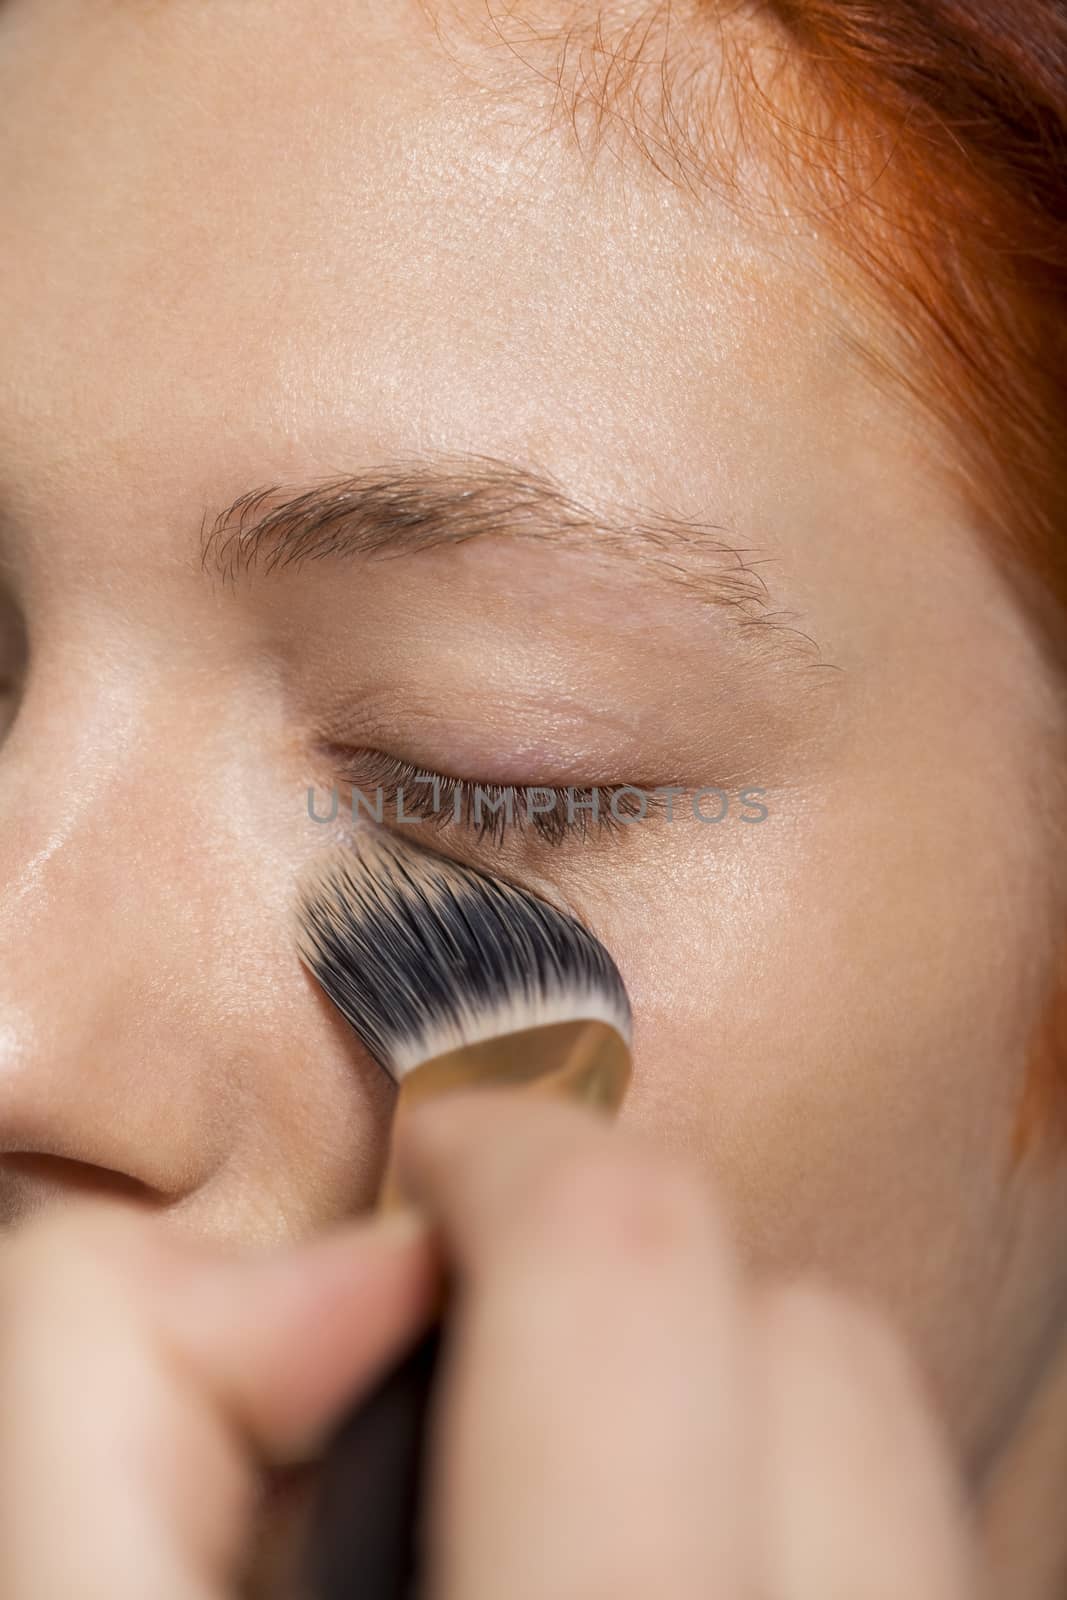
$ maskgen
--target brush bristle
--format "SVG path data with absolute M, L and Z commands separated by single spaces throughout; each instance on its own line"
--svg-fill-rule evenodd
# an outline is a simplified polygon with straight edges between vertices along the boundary
M 297 911 L 299 955 L 374 1058 L 397 1080 L 424 1060 L 481 1040 L 548 1023 L 593 1019 L 610 1023 L 629 1043 L 631 1015 L 625 987 L 610 955 L 579 922 L 522 890 L 393 836 L 368 830 L 319 857 L 301 884 Z

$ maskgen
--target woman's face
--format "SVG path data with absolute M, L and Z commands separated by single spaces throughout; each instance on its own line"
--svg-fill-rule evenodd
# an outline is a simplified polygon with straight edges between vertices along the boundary
M 482 6 L 235 4 L 10 0 L 0 15 L 0 555 L 8 726 L 0 758 L 0 1194 L 10 1221 L 92 1185 L 137 1193 L 202 1233 L 267 1240 L 299 1236 L 373 1198 L 391 1093 L 297 964 L 287 916 L 296 873 L 342 827 L 311 820 L 335 783 L 373 787 L 393 763 L 496 784 L 653 788 L 685 791 L 640 819 L 551 844 L 533 827 L 482 839 L 459 823 L 385 822 L 421 842 L 521 882 L 582 916 L 618 958 L 636 1009 L 635 1081 L 624 1115 L 657 1142 L 699 1155 L 757 1266 L 821 1270 L 879 1298 L 914 1340 L 972 1469 L 1009 1423 L 1063 1300 L 1063 1179 L 1033 1163 L 1009 1172 L 1016 1114 L 1054 1003 L 1064 905 L 1050 796 L 1057 703 L 1035 640 L 955 495 L 950 454 L 912 402 L 874 383 L 856 343 L 884 349 L 891 335 L 832 284 L 806 221 L 733 208 L 664 142 L 657 23 L 627 91 L 593 49 L 595 16 L 517 7 L 493 26 Z M 337 478 L 353 478 L 346 511 L 302 532 L 298 509 L 251 536 L 262 512 Z M 705 53 L 708 84 L 720 65 L 711 25 L 692 19 L 671 48 Z M 413 516 L 382 486 L 400 465 L 420 473 Z M 724 91 L 707 137 L 738 150 Z M 744 194 L 763 192 L 754 156 L 737 157 Z

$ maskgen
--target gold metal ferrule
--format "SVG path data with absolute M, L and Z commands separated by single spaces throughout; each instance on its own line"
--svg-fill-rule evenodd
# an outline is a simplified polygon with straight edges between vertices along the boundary
M 408 1071 L 401 1079 L 394 1114 L 394 1130 L 407 1110 L 421 1101 L 462 1088 L 507 1087 L 527 1096 L 569 1098 L 613 1114 L 623 1101 L 631 1076 L 631 1057 L 626 1042 L 615 1028 L 600 1020 L 581 1020 L 549 1024 L 497 1036 L 433 1057 Z M 396 1174 L 392 1143 L 379 1195 L 379 1209 L 388 1209 L 407 1202 Z

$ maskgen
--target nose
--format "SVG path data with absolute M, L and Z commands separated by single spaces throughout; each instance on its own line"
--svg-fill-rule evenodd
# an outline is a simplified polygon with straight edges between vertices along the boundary
M 151 1204 L 173 1206 L 224 1181 L 245 1189 L 241 1204 L 262 1211 L 267 1194 L 283 1216 L 287 1174 L 331 1159 L 336 1192 L 357 1200 L 352 1144 L 367 1146 L 368 1079 L 349 1058 L 339 1082 L 336 1027 L 296 959 L 288 919 L 294 859 L 308 830 L 300 826 L 297 777 L 281 782 L 238 706 L 213 712 L 174 691 L 95 694 L 74 718 L 67 684 L 60 740 L 49 737 L 50 716 L 60 692 L 27 700 L 4 749 L 0 807 L 0 1203 L 11 1217 L 61 1197 L 100 1187 Z M 257 1227 L 288 1232 L 289 1220 L 258 1216 Z
M 222 903 L 207 904 L 189 857 L 203 842 L 206 820 L 131 731 L 97 725 L 93 746 L 83 737 L 71 763 L 40 745 L 19 772 L 21 783 L 5 782 L 0 872 L 0 1155 L 6 1172 L 64 1189 L 103 1185 L 173 1201 L 204 1182 L 219 1153 L 217 1144 L 226 1116 L 209 1116 L 200 1062 L 213 1063 L 220 1040 L 212 1035 L 212 982 L 189 982 L 225 950 L 222 965 L 234 963 L 224 937 Z M 215 1085 L 220 1110 L 226 1088 Z M 18 727 L 25 744 L 33 729 Z

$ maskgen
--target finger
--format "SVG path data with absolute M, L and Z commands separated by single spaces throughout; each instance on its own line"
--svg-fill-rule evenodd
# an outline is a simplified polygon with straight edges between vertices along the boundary
M 978 1593 L 972 1543 L 955 1474 L 931 1410 L 899 1342 L 875 1313 L 819 1288 L 790 1287 L 765 1293 L 755 1314 L 753 1346 L 761 1363 L 754 1379 L 762 1402 L 762 1448 L 757 1492 L 764 1508 L 755 1592 L 774 1600 L 973 1600 Z
M 372 1376 L 390 1349 L 418 1326 L 433 1275 L 424 1230 L 354 1226 L 315 1244 L 249 1258 L 174 1237 L 152 1219 L 116 1205 L 95 1202 L 22 1228 L 0 1254 L 0 1593 L 15 1600 L 53 1600 L 60 1595 L 86 1600 L 219 1600 L 238 1570 L 257 1491 L 257 1459 L 303 1449 L 347 1393 Z
M 236 1276 L 230 1263 L 211 1273 L 194 1259 L 195 1291 L 187 1290 L 180 1272 L 165 1272 L 159 1285 L 160 1329 L 169 1347 L 209 1385 L 238 1427 L 266 1459 L 286 1463 L 315 1453 L 336 1417 L 339 1399 L 366 1389 L 426 1321 L 438 1293 L 438 1262 L 425 1219 L 406 1208 L 384 1217 L 335 1227 L 308 1243 L 252 1256 L 239 1264 Z
M 739 1324 L 734 1266 L 702 1180 L 581 1109 L 482 1091 L 421 1108 L 397 1148 L 404 1182 L 439 1221 L 460 1274 L 435 1436 L 433 1527 L 437 1600 L 519 1600 L 577 1594 L 734 1600 L 738 1570 L 735 1453 L 739 1436 Z

